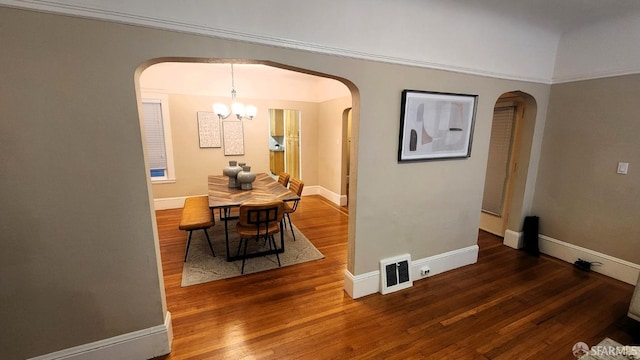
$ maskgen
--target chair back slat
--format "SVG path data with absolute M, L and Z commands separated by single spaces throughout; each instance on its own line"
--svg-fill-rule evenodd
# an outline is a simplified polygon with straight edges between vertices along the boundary
M 301 180 L 294 178 L 292 180 L 291 178 L 289 189 L 295 193 L 299 196 L 301 196 L 303 188 L 304 188 L 304 182 L 301 181 Z
M 273 224 L 279 224 L 284 214 L 284 204 L 281 200 L 263 203 L 244 204 L 240 206 L 238 224 L 242 227 L 251 227 L 256 229 L 256 237 L 265 236 Z
M 283 172 L 279 174 L 278 183 L 279 183 L 285 187 L 287 187 L 288 184 L 290 179 L 290 175 L 287 173 Z

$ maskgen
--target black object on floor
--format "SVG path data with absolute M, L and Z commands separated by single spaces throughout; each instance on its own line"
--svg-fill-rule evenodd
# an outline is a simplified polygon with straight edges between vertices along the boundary
M 538 256 L 540 253 L 538 243 L 539 216 L 526 216 L 524 222 L 523 227 L 524 237 L 524 250 L 531 255 Z
M 579 259 L 574 262 L 574 267 L 587 272 L 591 271 L 591 267 L 592 263 L 591 262 L 580 259 Z

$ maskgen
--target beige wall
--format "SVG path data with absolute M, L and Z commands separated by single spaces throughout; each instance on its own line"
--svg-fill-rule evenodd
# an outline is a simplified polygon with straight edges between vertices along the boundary
M 0 8 L 0 39 L 3 49 L 0 53 L 0 107 L 3 116 L 0 122 L 1 213 L 0 217 L 2 282 L 0 289 L 0 347 L 3 359 L 22 359 L 163 324 L 166 310 L 155 230 L 155 220 L 151 213 L 138 116 L 134 78 L 136 68 L 147 56 L 159 54 L 142 50 L 151 38 L 143 36 L 129 36 L 134 28 L 98 22 Z
M 318 124 L 318 136 L 320 143 L 318 150 L 318 161 L 317 163 L 319 183 L 328 190 L 336 194 L 341 194 L 341 179 L 343 141 L 342 126 L 344 111 L 352 106 L 351 96 L 321 103 L 319 107 Z
M 637 217 L 640 213 L 640 142 L 637 137 L 640 132 L 640 75 L 625 76 L 553 85 L 551 94 L 533 210 L 540 218 L 540 232 L 553 238 L 635 263 L 640 263 L 640 224 Z M 628 175 L 616 174 L 617 162 L 630 162 Z
M 3 285 L 0 289 L 1 316 L 0 347 L 10 359 L 38 355 L 162 324 L 165 310 L 158 244 L 140 132 L 134 75 L 141 63 L 169 56 L 208 59 L 249 59 L 270 61 L 350 80 L 354 95 L 354 141 L 352 191 L 356 199 L 350 199 L 350 227 L 348 269 L 354 276 L 378 269 L 379 259 L 407 252 L 418 259 L 476 244 L 493 105 L 500 94 L 517 89 L 546 100 L 550 86 L 387 64 L 131 26 L 0 8 L 1 82 L 12 86 L 0 86 L 0 108 L 3 112 L 0 135 L 0 156 L 2 200 L 0 263 L 3 267 Z M 405 88 L 480 95 L 471 159 L 402 164 L 396 163 L 401 91 Z M 312 153 L 321 146 L 320 140 L 303 141 L 303 153 L 313 157 Z M 323 132 L 317 124 L 306 122 L 303 108 L 303 132 Z M 320 184 L 318 173 L 303 173 L 304 179 Z M 193 182 L 178 192 L 202 192 Z M 182 136 L 196 138 L 195 128 L 186 131 Z M 173 110 L 190 113 L 184 118 L 195 120 L 193 110 Z M 546 113 L 545 102 L 538 102 L 539 113 Z
M 229 98 L 219 98 L 206 96 L 171 94 L 169 98 L 169 104 L 176 176 L 175 183 L 153 184 L 154 199 L 207 194 L 207 175 L 222 175 L 222 170 L 230 160 L 247 163 L 255 173 L 269 172 L 269 153 L 268 149 L 269 127 L 268 108 L 277 108 L 296 109 L 302 112 L 302 131 L 304 139 L 310 142 L 302 145 L 301 154 L 304 164 L 317 164 L 317 142 L 316 136 L 318 105 L 314 103 L 276 100 L 266 100 L 244 99 L 258 108 L 258 115 L 252 120 L 243 120 L 245 151 L 244 156 L 225 156 L 222 148 L 200 148 L 198 140 L 197 111 L 211 111 L 211 103 L 229 101 Z M 317 170 L 312 166 L 304 165 L 302 176 L 308 184 L 317 184 Z
M 357 162 L 357 214 L 353 274 L 361 274 L 376 270 L 380 259 L 409 252 L 413 259 L 420 259 L 476 244 L 493 110 L 496 101 L 501 94 L 516 89 L 532 95 L 538 102 L 535 123 L 530 124 L 529 137 L 534 138 L 538 123 L 543 122 L 539 114 L 545 114 L 549 87 L 545 85 L 493 79 L 431 70 L 373 63 L 365 67 L 373 75 L 364 77 L 354 82 L 359 86 L 361 104 L 358 131 L 359 152 Z M 397 164 L 397 149 L 400 107 L 400 94 L 403 89 L 435 90 L 445 92 L 475 94 L 479 95 L 471 155 L 469 159 Z M 522 180 L 528 187 L 533 181 Z M 531 205 L 526 202 L 522 202 L 523 208 Z

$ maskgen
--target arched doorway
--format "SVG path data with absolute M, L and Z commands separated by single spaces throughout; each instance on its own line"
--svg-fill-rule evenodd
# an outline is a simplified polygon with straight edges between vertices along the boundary
M 280 97 L 275 95 L 273 84 L 279 80 L 270 78 L 259 82 L 255 79 L 264 71 L 285 72 L 284 80 L 298 82 L 299 78 L 294 74 L 314 76 L 314 81 L 326 81 L 320 85 L 324 89 L 330 89 L 331 85 L 326 82 L 336 83 L 344 88 L 347 94 L 340 93 L 344 101 L 340 107 L 336 107 L 331 100 L 326 108 L 339 109 L 331 112 L 332 124 L 329 130 L 324 129 L 330 136 L 314 139 L 318 126 L 300 130 L 300 134 L 308 134 L 308 144 L 319 146 L 328 139 L 332 139 L 343 130 L 341 126 L 344 109 L 351 105 L 355 112 L 354 121 L 357 121 L 357 88 L 347 80 L 311 71 L 263 61 L 186 58 L 163 58 L 149 60 L 137 70 L 138 92 L 140 101 L 152 89 L 171 93 L 168 101 L 178 105 L 165 113 L 172 113 L 172 119 L 178 119 L 170 126 L 178 130 L 174 137 L 181 139 L 174 144 L 176 148 L 182 146 L 176 160 L 183 168 L 179 183 L 170 179 L 164 183 L 152 182 L 151 200 L 151 209 L 159 210 L 182 207 L 183 197 L 206 194 L 206 188 L 200 179 L 212 171 L 212 163 L 218 164 L 218 170 L 227 159 L 220 147 L 202 147 L 198 142 L 199 129 L 196 117 L 198 112 L 210 111 L 214 100 L 230 101 L 229 92 L 234 78 L 225 78 L 224 74 L 229 75 L 229 63 L 233 63 L 236 69 L 235 85 L 238 86 L 238 98 L 252 99 L 252 104 L 259 108 L 258 115 L 243 126 L 244 152 L 238 159 L 248 160 L 251 164 L 264 164 L 265 173 L 268 168 L 269 159 L 268 146 L 268 109 L 275 108 L 287 109 L 296 104 L 313 102 L 290 100 L 300 94 L 318 94 L 310 91 L 303 92 L 295 90 L 294 86 L 278 86 L 289 92 Z M 140 79 L 153 67 L 160 68 L 176 65 L 200 66 L 199 71 L 187 74 L 173 71 L 163 82 L 140 83 Z M 300 176 L 309 179 L 309 183 L 320 182 L 319 177 L 314 181 L 314 172 L 311 164 L 319 164 L 319 158 L 315 157 L 307 161 L 307 166 L 300 169 Z M 309 106 L 302 109 L 301 128 L 306 118 L 310 118 L 312 113 L 317 117 L 317 107 Z M 341 152 L 330 153 L 331 158 L 322 161 L 333 164 L 341 161 Z M 316 157 L 319 152 L 301 145 L 301 153 Z M 190 80 L 203 87 L 190 91 L 184 83 Z M 338 185 L 335 191 L 339 191 L 340 174 L 336 173 L 332 178 Z M 248 76 L 253 71 L 254 76 L 247 85 L 242 83 Z M 223 68 L 223 75 L 216 73 L 216 67 Z M 189 164 L 209 164 L 206 166 L 193 166 L 185 168 Z M 304 169 L 310 169 L 309 175 L 303 174 Z M 169 86 L 175 86 L 176 90 L 168 91 Z M 323 118 L 323 127 L 330 123 Z M 356 156 L 353 152 L 350 158 L 355 161 Z M 352 253 L 347 253 L 348 258 L 352 258 Z M 327 158 L 326 151 L 321 154 Z M 308 186 L 313 191 L 314 186 Z
M 480 229 L 504 237 L 508 228 L 515 229 L 519 228 L 527 172 L 530 152 L 530 145 L 532 134 L 532 125 L 535 121 L 536 109 L 535 100 L 528 94 L 517 91 L 503 93 L 495 102 L 485 184 L 480 222 Z

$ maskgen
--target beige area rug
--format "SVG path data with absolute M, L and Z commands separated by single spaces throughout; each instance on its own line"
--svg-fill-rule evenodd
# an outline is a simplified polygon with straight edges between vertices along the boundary
M 224 229 L 224 222 L 216 221 L 215 226 L 208 231 L 216 256 L 212 256 L 203 231 L 199 230 L 193 232 L 187 260 L 183 265 L 182 280 L 182 287 L 233 277 L 241 275 L 242 260 L 227 262 Z M 323 254 L 294 226 L 297 241 L 294 241 L 289 226 L 284 231 L 285 252 L 279 254 L 282 267 L 288 266 L 324 258 Z M 246 259 L 244 275 L 279 268 L 275 254 Z M 236 254 L 238 248 L 239 240 L 236 231 L 236 221 L 229 221 L 229 248 L 232 255 Z M 247 253 L 258 250 L 268 250 L 268 244 L 264 246 L 263 241 L 249 240 Z M 276 233 L 275 237 L 277 246 L 280 247 L 280 235 Z

